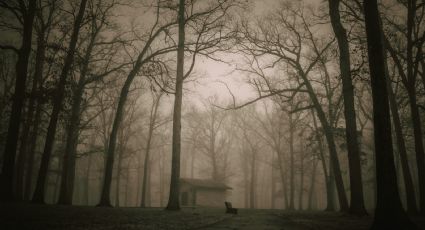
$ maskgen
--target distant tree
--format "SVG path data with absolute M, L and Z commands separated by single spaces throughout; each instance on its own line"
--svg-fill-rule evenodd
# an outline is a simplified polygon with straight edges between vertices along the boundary
M 143 168 L 142 189 L 141 196 L 141 200 L 140 207 L 146 207 L 147 203 L 146 201 L 147 197 L 147 190 L 150 189 L 150 185 L 148 183 L 148 177 L 150 173 L 150 154 L 152 146 L 152 141 L 155 129 L 158 128 L 158 116 L 159 118 L 158 110 L 162 96 L 164 95 L 164 91 L 158 92 L 152 92 L 152 104 L 150 109 L 149 120 L 148 134 L 146 142 L 145 149 Z

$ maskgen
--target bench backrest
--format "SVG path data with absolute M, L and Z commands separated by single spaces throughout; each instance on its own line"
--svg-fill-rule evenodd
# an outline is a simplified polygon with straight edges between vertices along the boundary
M 232 208 L 232 206 L 231 202 L 225 202 L 226 208 Z

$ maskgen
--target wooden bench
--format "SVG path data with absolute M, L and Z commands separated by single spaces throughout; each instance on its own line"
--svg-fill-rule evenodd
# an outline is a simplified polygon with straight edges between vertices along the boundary
M 226 200 L 225 204 L 226 208 L 226 213 L 235 214 L 237 214 L 238 209 L 232 207 L 232 203 L 231 202 L 227 202 Z

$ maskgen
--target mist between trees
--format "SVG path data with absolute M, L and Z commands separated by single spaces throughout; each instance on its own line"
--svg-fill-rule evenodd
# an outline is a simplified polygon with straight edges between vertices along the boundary
M 235 207 L 275 209 L 340 211 L 359 216 L 376 213 L 374 227 L 410 223 L 407 216 L 425 212 L 425 165 L 423 144 L 425 67 L 424 50 L 425 34 L 424 25 L 425 5 L 419 1 L 357 1 L 332 0 L 326 1 L 286 1 L 192 0 L 188 1 L 158 0 L 143 1 L 121 0 L 22 0 L 0 2 L 0 75 L 0 87 L 1 197 L 3 201 L 25 201 L 79 205 L 150 207 L 166 207 L 170 210 L 180 210 L 179 184 L 180 178 L 212 179 L 230 186 L 226 197 Z M 218 83 L 213 75 L 224 70 L 229 74 L 218 78 L 220 89 L 207 92 L 198 92 Z M 239 85 L 250 88 L 248 94 L 237 93 Z M 215 63 L 214 69 L 200 62 Z

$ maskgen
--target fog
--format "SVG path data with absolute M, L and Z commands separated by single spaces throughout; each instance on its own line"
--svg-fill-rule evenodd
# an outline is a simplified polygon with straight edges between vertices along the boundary
M 239 209 L 252 209 L 342 212 L 354 216 L 374 215 L 374 225 L 393 223 L 382 219 L 396 216 L 401 224 L 411 223 L 406 214 L 413 215 L 425 212 L 425 163 L 423 142 L 424 114 L 424 5 L 413 1 L 379 1 L 379 13 L 360 1 L 258 1 L 228 0 L 206 1 L 147 0 L 143 1 L 123 0 L 42 0 L 37 1 L 0 2 L 0 154 L 2 201 L 60 205 L 113 207 L 162 208 L 176 210 L 188 208 L 225 208 L 224 201 Z M 384 203 L 386 199 L 394 200 L 394 206 Z

